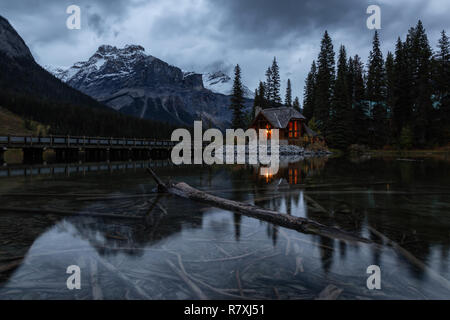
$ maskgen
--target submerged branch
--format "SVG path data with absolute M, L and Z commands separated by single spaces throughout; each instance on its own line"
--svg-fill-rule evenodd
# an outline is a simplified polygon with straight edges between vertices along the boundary
M 166 262 L 169 266 L 185 283 L 196 296 L 201 300 L 206 300 L 208 299 L 206 295 L 203 292 L 188 276 L 184 269 L 178 268 L 169 260 L 166 260 Z
M 368 228 L 371 232 L 377 236 L 393 248 L 396 253 L 402 256 L 412 264 L 421 269 L 427 272 L 429 276 L 446 288 L 450 290 L 450 281 L 445 278 L 441 275 L 429 267 L 423 262 L 417 258 L 410 252 L 401 246 L 396 242 L 392 240 L 379 231 L 369 225 Z
M 307 218 L 295 217 L 275 211 L 258 207 L 253 205 L 226 199 L 212 195 L 196 189 L 183 182 L 166 186 L 153 171 L 149 167 L 148 170 L 158 185 L 158 190 L 166 192 L 183 198 L 213 205 L 217 207 L 274 224 L 291 229 L 306 233 L 316 234 L 330 238 L 355 242 L 371 243 L 372 241 L 354 234 L 341 230 L 335 227 L 326 226 Z

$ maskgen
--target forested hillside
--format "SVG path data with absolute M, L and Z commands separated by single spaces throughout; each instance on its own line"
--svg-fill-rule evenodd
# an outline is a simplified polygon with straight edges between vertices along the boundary
M 100 136 L 167 138 L 173 130 L 172 126 L 159 122 L 138 119 L 118 113 L 104 106 L 92 98 L 68 86 L 52 75 L 37 64 L 23 41 L 11 26 L 8 21 L 0 16 L 0 26 L 2 33 L 0 48 L 0 106 L 7 109 L 25 119 L 37 121 L 50 127 L 49 132 L 53 134 L 87 135 Z

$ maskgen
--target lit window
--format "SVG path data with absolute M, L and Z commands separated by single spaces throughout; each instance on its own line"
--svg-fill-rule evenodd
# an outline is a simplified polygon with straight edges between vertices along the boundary
M 271 139 L 271 130 L 268 124 L 266 125 L 267 139 Z

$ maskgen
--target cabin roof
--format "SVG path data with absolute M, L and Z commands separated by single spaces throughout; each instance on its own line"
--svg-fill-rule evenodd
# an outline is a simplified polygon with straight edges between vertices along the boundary
M 295 119 L 306 119 L 302 114 L 295 109 L 291 107 L 279 107 L 277 108 L 272 108 L 262 109 L 258 115 L 262 114 L 273 127 L 277 129 L 283 129 L 287 127 L 290 120 Z

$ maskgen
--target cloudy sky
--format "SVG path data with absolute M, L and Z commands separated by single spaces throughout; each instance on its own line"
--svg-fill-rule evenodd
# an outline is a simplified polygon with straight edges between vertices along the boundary
M 227 0 L 60 0 L 32 0 L 0 1 L 0 14 L 8 19 L 27 43 L 36 59 L 42 65 L 69 66 L 76 62 L 88 59 L 101 44 L 109 44 L 121 47 L 127 44 L 139 44 L 146 48 L 146 52 L 182 69 L 200 72 L 222 69 L 231 73 L 233 65 L 239 63 L 243 70 L 244 83 L 252 90 L 257 86 L 259 80 L 264 80 L 264 73 L 274 56 L 278 58 L 283 83 L 291 77 L 294 94 L 301 97 L 305 78 L 313 59 L 317 57 L 321 36 L 326 29 L 330 32 L 336 52 L 340 44 L 344 44 L 351 55 L 358 53 L 366 62 L 374 32 L 366 27 L 367 7 L 372 4 L 379 5 L 381 9 L 381 36 L 384 53 L 392 49 L 398 36 L 404 37 L 408 29 L 421 19 L 427 29 L 431 45 L 435 48 L 441 29 L 450 32 L 450 0 Z M 81 30 L 70 30 L 66 28 L 66 8 L 73 3 L 81 8 Z

